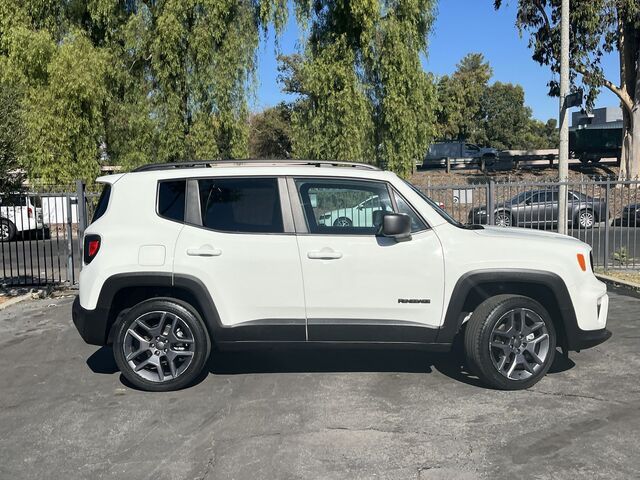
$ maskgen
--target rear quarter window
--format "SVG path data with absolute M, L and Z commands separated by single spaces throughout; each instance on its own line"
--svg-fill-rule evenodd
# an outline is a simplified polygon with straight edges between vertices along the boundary
M 186 184 L 186 180 L 179 180 L 163 181 L 159 183 L 158 192 L 158 213 L 161 217 L 181 222 L 184 222 L 185 212 Z
M 102 216 L 103 216 L 106 211 L 109 202 L 111 191 L 111 185 L 107 184 L 104 187 L 97 203 L 91 223 L 95 222 L 97 220 Z

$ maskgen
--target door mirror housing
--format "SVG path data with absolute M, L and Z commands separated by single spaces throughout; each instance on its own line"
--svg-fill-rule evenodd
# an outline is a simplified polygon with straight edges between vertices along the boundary
M 411 220 L 409 216 L 405 214 L 393 213 L 387 213 L 383 215 L 378 234 L 385 237 L 392 238 L 399 242 L 402 241 L 406 241 L 411 239 Z

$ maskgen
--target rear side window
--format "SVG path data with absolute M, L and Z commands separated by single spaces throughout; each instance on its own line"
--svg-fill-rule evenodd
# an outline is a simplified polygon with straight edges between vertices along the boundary
M 200 200 L 203 226 L 212 229 L 225 232 L 258 233 L 280 233 L 284 231 L 277 179 L 273 178 L 218 178 L 199 180 Z
M 106 211 L 109 202 L 111 190 L 111 185 L 107 183 L 103 188 L 102 192 L 97 203 L 91 223 L 95 222 L 97 220 L 102 216 L 103 216 Z
M 185 215 L 185 202 L 186 180 L 172 180 L 170 181 L 163 181 L 159 183 L 158 194 L 158 214 L 162 217 L 172 220 L 183 222 Z

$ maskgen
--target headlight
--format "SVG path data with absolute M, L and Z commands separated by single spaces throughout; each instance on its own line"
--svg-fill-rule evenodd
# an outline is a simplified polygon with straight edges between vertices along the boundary
M 480 215 L 486 215 L 486 213 L 487 213 L 485 209 L 480 209 L 476 211 L 475 214 Z

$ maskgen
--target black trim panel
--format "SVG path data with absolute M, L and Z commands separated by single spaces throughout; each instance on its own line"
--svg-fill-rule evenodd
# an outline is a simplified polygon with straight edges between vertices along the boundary
M 486 292 L 488 286 L 500 285 L 505 289 L 505 293 L 509 293 L 516 286 L 527 288 L 534 286 L 546 287 L 554 297 L 549 300 L 556 302 L 560 319 L 564 328 L 564 340 L 566 349 L 574 351 L 584 348 L 582 339 L 587 333 L 578 327 L 577 321 L 571 298 L 564 282 L 557 274 L 545 271 L 518 269 L 490 269 L 468 272 L 459 279 L 455 286 L 449 302 L 443 325 L 437 337 L 437 342 L 444 343 L 451 343 L 460 329 L 465 314 L 464 309 L 465 302 L 470 292 L 475 289 L 481 293 Z
M 435 343 L 439 330 L 417 322 L 393 320 L 345 319 L 309 319 L 307 325 L 309 342 L 321 341 L 336 342 L 374 342 L 397 343 Z
M 585 331 L 581 330 L 577 333 L 573 343 L 574 350 L 578 351 L 594 347 L 608 340 L 612 336 L 612 332 L 606 329 L 590 331 Z

